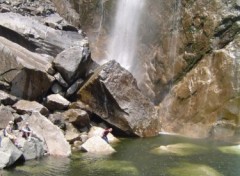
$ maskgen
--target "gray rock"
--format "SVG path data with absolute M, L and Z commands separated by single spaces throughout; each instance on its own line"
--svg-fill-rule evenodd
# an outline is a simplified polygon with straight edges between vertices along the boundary
M 69 87 L 68 83 L 64 80 L 60 73 L 56 73 L 54 76 L 57 81 L 58 81 L 60 85 L 66 88 Z
M 104 130 L 104 129 L 100 127 L 92 126 L 89 132 L 88 133 L 88 138 L 90 138 L 94 136 L 97 136 L 102 137 Z M 108 140 L 110 144 L 120 142 L 118 141 L 120 140 L 115 137 L 110 133 L 108 133 L 107 138 L 108 136 Z
M 61 86 L 57 83 L 54 83 L 51 88 L 52 92 L 55 94 L 60 94 L 63 90 Z
M 9 121 L 14 121 L 14 118 L 12 109 L 9 107 L 4 106 L 0 106 L 0 129 L 1 129 L 5 128 L 8 124 Z
M 35 52 L 47 54 L 53 56 L 55 56 L 63 50 L 72 46 L 77 46 L 78 44 L 83 38 L 81 35 L 76 32 L 66 31 L 62 31 L 56 30 L 45 25 L 36 20 L 32 20 L 34 19 L 29 17 L 18 15 L 20 14 L 8 13 L 1 13 L 0 16 L 1 19 L 0 24 L 1 25 L 14 31 L 11 36 L 7 36 L 8 32 L 9 34 L 9 30 L 8 30 L 4 33 L 0 34 L 7 37 L 8 37 L 9 40 L 15 40 L 15 42 L 22 42 L 24 38 L 26 42 L 24 46 L 28 48 L 30 50 Z M 21 41 L 14 39 L 18 35 L 22 36 L 23 39 Z
M 0 90 L 0 103 L 6 105 L 12 105 L 18 101 L 18 98 L 5 92 Z
M 94 154 L 105 155 L 111 154 L 115 152 L 116 152 L 111 146 L 100 137 L 99 136 L 95 136 L 93 137 L 92 137 L 85 142 L 85 143 L 81 145 L 81 150 L 84 151 Z
M 27 113 L 31 114 L 34 111 L 40 112 L 43 115 L 48 116 L 49 112 L 47 108 L 35 101 L 20 100 L 12 106 L 14 107 L 12 108 L 16 109 L 16 110 L 19 114 L 23 114 Z
M 8 83 L 4 81 L 0 81 L 0 89 L 3 90 L 10 90 L 10 86 L 9 83 Z
M 60 110 L 67 109 L 70 104 L 71 103 L 59 94 L 51 94 L 53 95 L 49 95 L 47 98 L 45 105 L 49 110 Z
M 143 137 L 148 136 L 153 136 L 158 134 L 159 128 L 160 126 L 156 110 L 154 106 L 140 91 L 137 86 L 136 80 L 133 77 L 128 71 L 122 68 L 119 64 L 114 61 L 111 61 L 96 70 L 92 77 L 89 78 L 89 79 L 78 92 L 78 99 L 84 103 L 88 105 L 88 110 L 96 114 L 104 120 L 122 130 L 125 134 L 141 136 Z
M 80 19 L 79 15 L 80 16 L 72 7 L 69 1 L 63 0 L 51 0 L 54 4 L 59 14 L 70 23 L 74 26 L 80 27 Z
M 11 84 L 11 94 L 22 98 L 29 99 L 33 99 L 37 98 L 46 92 L 50 87 L 54 78 L 47 73 L 51 67 L 51 63 L 45 60 L 44 61 L 44 57 L 39 55 L 40 54 L 33 53 L 20 46 L 15 43 L 9 41 L 4 38 L 0 37 L 0 53 L 1 57 L 0 72 L 0 80 L 4 80 L 6 82 Z
M 84 81 L 82 79 L 78 79 L 77 81 L 70 86 L 67 90 L 65 95 L 66 97 L 70 97 L 71 96 L 79 90 Z
M 21 149 L 23 153 L 23 156 L 26 161 L 29 160 L 35 159 L 43 157 L 45 152 L 44 149 L 44 142 L 34 137 L 31 137 L 31 140 L 28 141 L 23 138 L 22 138 L 18 140 L 20 142 L 18 142 L 21 147 L 22 145 L 22 149 Z
M 57 56 L 53 62 L 53 64 L 56 69 L 63 77 L 68 83 L 72 83 L 75 80 L 80 77 L 84 77 L 86 73 L 87 60 L 85 61 L 83 61 L 83 51 L 82 47 L 73 47 L 65 50 L 59 54 Z
M 85 127 L 89 127 L 90 123 L 90 119 L 88 113 L 86 111 L 79 109 L 70 109 L 68 110 L 63 113 L 64 115 L 65 121 L 66 121 L 75 125 L 76 127 L 81 128 Z
M 29 118 L 22 122 L 28 121 L 29 125 L 33 132 L 34 133 L 43 141 L 45 141 L 47 148 L 46 147 L 47 152 L 51 155 L 61 156 L 65 156 L 66 157 L 71 155 L 71 149 L 69 144 L 64 137 L 63 133 L 60 128 L 56 126 L 49 120 L 38 112 L 33 112 L 33 113 Z
M 60 129 L 65 130 L 66 129 L 66 125 L 64 119 L 64 115 L 61 113 L 53 113 L 55 114 L 50 114 L 48 118 L 52 123 L 60 128 Z
M 21 157 L 23 153 L 15 146 L 9 138 L 3 138 L 2 141 L 2 147 L 0 147 L 0 152 L 1 156 L 0 163 L 0 169 L 11 166 L 12 165 Z
M 67 141 L 71 144 L 73 144 L 75 141 L 80 140 L 80 135 L 81 135 L 79 131 L 70 123 L 66 123 L 66 128 L 65 137 Z

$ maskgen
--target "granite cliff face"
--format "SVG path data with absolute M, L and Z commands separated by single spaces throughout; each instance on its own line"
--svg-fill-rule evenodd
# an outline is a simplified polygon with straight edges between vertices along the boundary
M 239 45 L 239 2 L 235 0 L 202 0 L 196 1 L 188 0 L 176 1 L 152 0 L 146 2 L 145 11 L 141 20 L 138 51 L 138 59 L 136 63 L 136 69 L 132 72 L 138 81 L 138 84 L 143 93 L 152 100 L 159 109 L 159 119 L 162 123 L 162 130 L 170 132 L 175 132 L 196 137 L 206 137 L 212 135 L 216 138 L 222 138 L 232 136 L 238 133 L 239 119 L 239 53 L 238 49 Z M 115 2 L 110 0 L 103 1 L 93 1 L 89 2 L 81 1 L 72 1 L 74 5 L 78 4 L 75 9 L 82 14 L 80 17 L 84 18 L 83 28 L 85 29 L 89 37 L 94 58 L 98 61 L 105 57 L 105 51 L 113 18 L 112 14 L 115 8 Z M 83 15 L 89 13 L 89 18 Z

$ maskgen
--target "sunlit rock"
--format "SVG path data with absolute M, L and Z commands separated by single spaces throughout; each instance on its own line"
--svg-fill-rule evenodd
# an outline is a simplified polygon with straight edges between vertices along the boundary
M 54 76 L 56 80 L 57 80 L 60 85 L 66 88 L 70 87 L 69 86 L 67 82 L 65 81 L 60 73 L 56 73 Z
M 44 148 L 44 142 L 38 139 L 39 138 L 31 137 L 31 141 L 30 139 L 29 141 L 24 139 L 25 138 L 18 138 L 18 144 L 22 147 L 21 150 L 23 152 L 23 156 L 26 161 L 28 160 L 37 159 L 43 157 L 45 153 Z
M 34 111 L 39 112 L 43 115 L 48 116 L 49 112 L 48 109 L 41 104 L 35 101 L 20 100 L 12 106 L 14 107 L 12 108 L 16 109 L 16 110 L 19 114 L 23 114 L 27 113 L 32 114 L 30 113 Z
M 71 155 L 71 149 L 69 144 L 64 137 L 64 135 L 61 129 L 53 124 L 52 122 L 38 112 L 33 112 L 31 116 L 23 122 L 28 121 L 30 127 L 35 134 L 43 141 L 45 141 L 46 145 L 46 149 L 47 151 L 50 155 L 61 156 L 66 156 L 64 157 Z
M 96 70 L 95 72 L 83 86 L 78 92 L 78 99 L 87 105 L 89 110 L 93 112 L 99 116 L 104 120 L 120 129 L 127 134 L 132 135 L 143 136 L 141 137 L 149 136 L 153 136 L 158 134 L 159 126 L 159 122 L 157 118 L 156 110 L 153 104 L 145 97 L 141 93 L 136 84 L 136 81 L 130 73 L 126 70 L 121 67 L 118 63 L 114 61 L 110 61 Z
M 172 155 L 170 154 L 181 156 L 186 156 L 198 153 L 201 153 L 205 151 L 206 150 L 205 148 L 194 144 L 184 143 L 177 143 L 179 144 L 174 144 L 165 146 L 161 146 L 152 150 L 151 152 L 156 154 L 163 155 Z
M 64 117 L 64 120 L 75 125 L 75 126 L 79 128 L 88 127 L 90 126 L 90 119 L 88 113 L 86 111 L 79 109 L 70 109 L 68 110 L 63 113 Z
M 186 74 L 184 78 L 175 85 L 159 106 L 160 115 L 164 124 L 163 127 L 167 131 L 175 132 L 194 137 L 207 137 L 212 135 L 213 130 L 221 132 L 222 134 L 215 133 L 216 137 L 221 138 L 220 136 L 227 137 L 234 135 L 235 128 L 238 124 L 237 123 L 240 112 L 237 107 L 239 107 L 239 98 L 238 98 L 240 83 L 236 78 L 239 74 L 239 70 L 237 66 L 240 62 L 237 58 L 238 52 L 231 46 L 238 46 L 240 39 L 238 36 L 235 41 L 227 45 L 225 49 L 218 50 L 211 54 L 206 56 L 199 62 L 197 66 Z M 219 125 L 215 125 L 223 122 L 227 125 L 221 125 L 221 130 Z M 180 127 L 182 123 L 184 126 Z M 225 127 L 225 132 L 223 131 Z
M 10 40 L 19 43 L 23 46 L 31 51 L 50 55 L 55 56 L 63 50 L 72 46 L 78 46 L 80 41 L 83 39 L 83 36 L 76 32 L 56 30 L 45 25 L 32 18 L 26 16 L 22 16 L 18 14 L 9 12 L 11 13 L 1 13 L 0 16 L 1 19 L 0 24 L 1 25 L 15 32 L 7 31 L 1 35 L 6 36 Z M 12 35 L 6 35 L 10 33 Z M 15 39 L 18 38 L 18 40 Z
M 86 75 L 87 70 L 93 61 L 91 60 L 90 55 L 88 57 L 83 55 L 83 48 L 79 46 L 75 46 L 77 47 L 72 47 L 65 50 L 58 54 L 54 61 L 53 62 L 54 66 L 62 76 L 68 83 L 73 83 L 77 78 L 82 77 L 84 78 Z
M 87 141 L 81 145 L 81 150 L 84 151 L 94 154 L 98 155 L 105 154 L 111 154 L 115 152 L 116 152 L 109 144 L 100 137 L 98 136 L 94 136 L 90 138 Z
M 184 176 L 188 175 L 209 176 L 222 176 L 224 175 L 218 172 L 218 171 L 211 167 L 206 165 L 198 164 L 182 163 L 179 167 L 168 169 L 168 172 L 173 176 Z
M 52 68 L 50 63 L 43 58 L 45 57 L 38 55 L 40 54 L 33 53 L 27 50 L 21 46 L 9 41 L 4 38 L 0 37 L 1 42 L 0 47 L 1 60 L 0 71 L 1 75 L 0 80 L 3 80 L 11 84 L 11 91 L 10 93 L 16 96 L 27 99 L 32 99 L 37 98 L 48 91 L 53 80 L 52 76 L 47 73 Z
M 59 94 L 51 94 L 53 95 L 49 95 L 46 100 L 45 105 L 49 110 L 60 110 L 67 109 L 68 105 L 69 107 L 70 102 Z
M 81 135 L 79 131 L 70 123 L 67 123 L 66 121 L 66 125 L 65 136 L 66 140 L 71 144 L 78 140 L 80 140 L 80 135 Z
M 0 90 L 0 104 L 7 105 L 12 105 L 18 101 L 18 98 L 5 92 Z
M 104 129 L 100 127 L 92 126 L 89 132 L 88 133 L 88 138 L 90 138 L 94 136 L 97 136 L 102 137 L 104 130 Z M 113 144 L 111 143 L 115 143 L 120 142 L 118 141 L 120 140 L 115 137 L 110 133 L 109 132 L 107 136 L 109 143 Z
M 23 153 L 15 146 L 9 138 L 3 138 L 2 141 L 0 149 L 1 158 L 0 161 L 0 169 L 11 166 L 12 165 L 21 157 Z
M 6 128 L 7 124 L 8 126 L 9 121 L 14 121 L 14 114 L 13 116 L 14 111 L 11 107 L 3 106 L 1 104 L 0 109 L 0 129 L 2 129 Z

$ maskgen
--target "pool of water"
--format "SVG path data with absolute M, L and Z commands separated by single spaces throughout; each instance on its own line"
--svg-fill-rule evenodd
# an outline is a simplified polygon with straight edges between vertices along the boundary
M 157 137 L 144 139 L 121 139 L 120 143 L 114 146 L 113 146 L 117 152 L 108 156 L 102 156 L 92 155 L 85 153 L 74 153 L 71 158 L 52 157 L 48 157 L 38 160 L 30 161 L 21 166 L 17 166 L 7 170 L 0 171 L 1 176 L 51 176 L 98 176 L 106 175 L 111 176 L 236 176 L 240 175 L 240 146 L 209 140 L 191 139 L 178 136 L 166 135 L 161 135 Z

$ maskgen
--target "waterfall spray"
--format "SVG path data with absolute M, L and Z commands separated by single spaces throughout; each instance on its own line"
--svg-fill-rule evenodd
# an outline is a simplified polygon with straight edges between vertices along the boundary
M 131 71 L 134 62 L 136 51 L 136 47 L 138 40 L 137 35 L 138 37 L 139 22 L 141 18 L 141 14 L 144 7 L 144 0 L 118 0 L 117 5 L 117 9 L 114 22 L 115 21 L 113 29 L 111 35 L 111 39 L 109 43 L 108 50 L 108 60 L 115 60 L 120 63 L 123 67 Z

